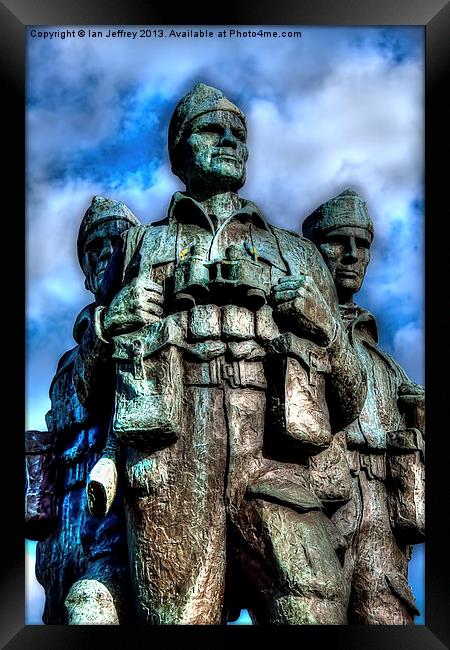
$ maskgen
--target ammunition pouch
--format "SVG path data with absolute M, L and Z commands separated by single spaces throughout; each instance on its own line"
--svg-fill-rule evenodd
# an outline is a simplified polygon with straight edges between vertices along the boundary
M 113 357 L 117 365 L 117 380 L 112 428 L 119 442 L 128 445 L 149 449 L 155 449 L 175 441 L 181 433 L 183 409 L 183 348 L 185 336 L 182 328 L 169 317 L 162 321 L 149 325 L 134 333 L 115 337 Z
M 396 536 L 402 543 L 411 544 L 423 543 L 425 534 L 425 487 L 424 442 L 421 433 L 418 429 L 412 428 L 388 433 L 387 476 L 388 503 L 391 526 Z
M 269 418 L 272 420 L 270 428 L 284 439 L 286 443 L 309 455 L 317 454 L 329 446 L 332 438 L 328 409 L 325 398 L 325 378 L 330 369 L 327 350 L 309 341 L 288 333 L 273 339 L 267 347 L 268 405 Z

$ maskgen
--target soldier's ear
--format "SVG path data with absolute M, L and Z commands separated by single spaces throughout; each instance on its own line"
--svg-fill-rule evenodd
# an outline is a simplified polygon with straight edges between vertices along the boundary
M 84 285 L 87 290 L 92 292 L 92 289 L 90 281 L 90 277 L 88 274 L 85 279 Z

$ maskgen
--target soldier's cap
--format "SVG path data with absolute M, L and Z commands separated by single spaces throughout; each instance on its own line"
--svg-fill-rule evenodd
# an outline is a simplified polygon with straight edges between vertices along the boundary
M 204 114 L 214 111 L 228 111 L 237 115 L 240 119 L 246 129 L 246 119 L 244 114 L 240 109 L 224 96 L 223 92 L 215 88 L 204 83 L 197 83 L 188 93 L 184 95 L 175 108 L 170 121 L 168 133 L 168 146 L 170 159 L 172 163 L 172 167 L 176 166 L 176 152 L 179 145 L 182 141 L 187 129 L 194 119 Z
M 304 221 L 302 225 L 302 231 L 304 236 L 312 241 L 316 241 L 321 235 L 340 227 L 356 227 L 364 229 L 369 232 L 372 242 L 374 234 L 374 226 L 369 214 L 366 202 L 352 189 L 347 189 L 321 205 L 308 216 Z
M 81 266 L 83 255 L 83 250 L 88 235 L 92 228 L 102 222 L 117 219 L 123 220 L 129 223 L 129 227 L 133 226 L 140 225 L 139 221 L 127 206 L 123 202 L 106 198 L 99 196 L 94 196 L 91 203 L 82 220 L 79 231 L 77 241 L 77 248 L 78 256 Z

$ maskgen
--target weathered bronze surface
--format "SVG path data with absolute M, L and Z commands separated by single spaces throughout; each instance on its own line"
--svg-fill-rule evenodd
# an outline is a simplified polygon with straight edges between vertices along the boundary
M 26 431 L 27 496 L 25 525 L 27 538 L 37 540 L 36 574 L 46 593 L 43 621 L 47 624 L 107 624 L 125 621 L 125 593 L 129 591 L 123 506 L 119 494 L 105 519 L 94 518 L 88 511 L 85 490 L 87 476 L 102 453 L 104 448 L 113 393 L 112 386 L 99 386 L 95 403 L 82 405 L 76 391 L 76 376 L 87 377 L 83 369 L 86 359 L 93 359 L 106 378 L 111 372 L 109 348 L 95 336 L 93 317 L 97 303 L 92 303 L 82 310 L 74 325 L 74 337 L 78 345 L 62 356 L 50 388 L 51 409 L 46 416 L 48 432 Z M 124 230 L 139 223 L 123 203 L 95 196 L 81 223 L 77 245 L 80 264 L 86 277 L 86 287 L 97 297 L 100 282 L 119 236 Z
M 353 302 L 353 295 L 361 289 L 369 259 L 374 227 L 364 201 L 353 190 L 347 190 L 321 206 L 303 222 L 303 232 L 316 243 L 335 281 L 342 317 L 347 326 L 349 336 L 367 374 L 367 398 L 357 419 L 345 429 L 343 442 L 353 482 L 352 498 L 331 517 L 346 539 L 348 546 L 345 554 L 344 567 L 351 592 L 348 615 L 350 624 L 409 624 L 418 612 L 407 579 L 411 545 L 424 541 L 424 388 L 410 381 L 395 360 L 379 348 L 375 319 L 370 313 Z M 320 466 L 327 461 L 327 450 L 313 460 Z
M 90 238 L 80 234 L 78 253 L 96 302 L 83 313 L 76 328 L 78 346 L 65 357 L 52 384 L 49 433 L 31 432 L 28 457 L 34 482 L 28 491 L 30 531 L 42 524 L 41 566 L 54 567 L 40 578 L 47 590 L 46 622 L 118 624 L 135 620 L 145 624 L 226 624 L 247 607 L 254 623 L 299 624 L 410 623 L 415 609 L 406 582 L 408 547 L 423 536 L 423 507 L 416 497 L 423 488 L 423 393 L 377 345 L 373 318 L 350 301 L 363 280 L 373 227 L 357 196 L 345 195 L 353 222 L 336 223 L 340 205 L 324 206 L 306 222 L 307 238 L 271 225 L 255 204 L 237 195 L 245 180 L 247 153 L 245 115 L 217 89 L 199 83 L 176 105 L 169 128 L 169 153 L 173 171 L 186 184 L 186 191 L 174 193 L 165 219 L 143 227 L 122 204 L 121 235 L 101 278 L 85 269 Z M 77 476 L 76 490 L 63 486 L 54 471 L 67 456 L 80 461 L 68 442 L 93 429 L 100 433 L 83 458 L 84 475 Z M 355 251 L 356 231 L 365 233 L 364 255 L 351 263 L 359 267 L 345 277 L 337 267 L 342 263 L 333 240 L 318 240 L 316 234 L 343 228 Z M 87 521 L 108 549 L 97 564 L 90 542 L 79 544 Z M 106 241 L 113 231 L 108 219 L 89 224 Z M 54 535 L 71 540 L 62 552 Z M 359 277 L 358 287 L 348 279 Z M 127 546 L 128 564 L 122 557 Z

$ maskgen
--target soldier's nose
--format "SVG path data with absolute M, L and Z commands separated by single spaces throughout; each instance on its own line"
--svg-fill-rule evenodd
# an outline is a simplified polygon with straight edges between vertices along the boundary
M 106 240 L 103 244 L 100 254 L 100 259 L 102 259 L 109 258 L 112 254 L 113 250 L 113 246 L 112 242 Z
M 357 261 L 357 252 L 356 243 L 354 239 L 350 238 L 347 243 L 345 250 L 345 258 L 347 262 L 353 262 Z
M 232 129 L 226 128 L 222 136 L 220 143 L 221 146 L 231 146 L 235 149 L 237 145 L 237 141 L 231 130 Z

